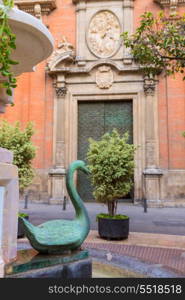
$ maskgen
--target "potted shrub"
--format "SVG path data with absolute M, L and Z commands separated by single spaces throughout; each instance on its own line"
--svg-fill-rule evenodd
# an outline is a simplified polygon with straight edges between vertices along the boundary
M 111 133 L 106 133 L 98 142 L 90 138 L 89 141 L 89 148 L 87 154 L 88 167 L 89 167 L 91 174 L 91 181 L 94 188 L 93 194 L 96 200 L 96 201 L 107 204 L 108 214 L 103 214 L 101 213 L 97 215 L 98 225 L 98 229 L 100 237 L 110 239 L 120 239 L 127 238 L 129 233 L 129 217 L 121 214 L 117 214 L 117 207 L 118 199 L 121 198 L 129 193 L 133 185 L 134 163 L 134 154 L 137 148 L 133 145 L 128 143 L 129 136 L 127 132 L 121 137 L 115 128 Z

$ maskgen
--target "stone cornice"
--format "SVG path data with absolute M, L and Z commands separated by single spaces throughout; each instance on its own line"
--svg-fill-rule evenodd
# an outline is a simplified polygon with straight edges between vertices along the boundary
M 56 0 L 15 0 L 14 3 L 19 9 L 25 11 L 23 12 L 29 13 L 33 15 L 38 18 L 41 18 L 41 15 L 48 15 L 52 10 L 56 8 Z
M 159 4 L 163 7 L 177 6 L 181 5 L 185 5 L 185 0 L 155 0 L 153 1 Z
M 71 1 L 75 4 L 82 2 L 88 3 L 89 2 L 100 2 L 97 0 L 73 0 Z M 120 0 L 121 3 L 121 1 L 124 2 L 133 2 L 136 0 Z M 105 0 L 108 1 L 119 1 L 117 0 Z

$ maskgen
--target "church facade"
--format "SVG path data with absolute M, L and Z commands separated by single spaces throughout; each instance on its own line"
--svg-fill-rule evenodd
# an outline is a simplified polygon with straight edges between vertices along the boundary
M 20 76 L 15 93 L 15 107 L 9 107 L 3 117 L 11 122 L 18 120 L 24 125 L 29 121 L 34 121 L 36 131 L 33 140 L 37 147 L 37 156 L 34 162 L 37 174 L 34 183 L 30 188 L 34 200 L 52 203 L 59 203 L 67 196 L 65 186 L 65 178 L 66 170 L 70 162 L 76 159 L 85 159 L 89 137 L 100 138 L 104 133 L 116 128 L 122 133 L 128 130 L 130 139 L 138 148 L 135 157 L 136 166 L 134 176 L 134 187 L 132 193 L 128 196 L 132 202 L 137 203 L 146 199 L 149 206 L 185 206 L 185 141 L 181 133 L 185 130 L 185 89 L 182 77 L 178 75 L 174 78 L 165 78 L 161 76 L 156 79 L 144 78 L 138 67 L 121 41 L 120 34 L 124 31 L 133 32 L 139 23 L 140 15 L 146 11 L 151 11 L 155 13 L 162 9 L 183 12 L 185 8 L 184 0 L 55 0 L 15 0 L 15 4 L 21 9 L 40 18 L 49 29 L 55 38 L 55 50 L 50 58 L 42 64 L 38 65 L 33 73 Z M 86 201 L 92 201 L 91 188 L 82 176 L 78 174 L 77 181 L 78 187 Z

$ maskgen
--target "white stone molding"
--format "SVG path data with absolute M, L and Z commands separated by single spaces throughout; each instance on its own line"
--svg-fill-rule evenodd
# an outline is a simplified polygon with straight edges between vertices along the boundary
M 183 5 L 185 4 L 185 0 L 155 0 L 153 1 L 159 4 L 163 7 L 178 6 Z
M 185 0 L 154 0 L 154 2 L 158 3 L 162 8 L 167 7 L 171 8 L 170 9 L 170 13 L 171 15 L 176 14 L 177 10 L 178 7 L 183 6 L 185 5 Z
M 56 7 L 56 0 L 15 0 L 14 2 L 17 8 L 24 11 L 25 12 L 31 14 L 36 17 L 40 19 L 42 15 L 47 15 L 51 13 Z

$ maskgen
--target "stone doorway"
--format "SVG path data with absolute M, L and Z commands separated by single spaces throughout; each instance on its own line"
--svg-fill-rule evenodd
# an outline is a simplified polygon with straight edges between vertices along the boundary
M 91 137 L 96 140 L 100 139 L 103 134 L 107 132 L 111 132 L 115 128 L 122 134 L 128 130 L 130 137 L 128 142 L 133 143 L 133 109 L 131 100 L 117 101 L 108 101 L 83 101 L 78 103 L 78 149 L 77 158 L 86 161 L 86 155 L 88 147 L 88 139 Z M 78 190 L 81 196 L 84 201 L 93 201 L 92 187 L 88 178 L 81 171 L 78 175 L 77 182 Z M 131 200 L 131 193 L 126 198 Z

